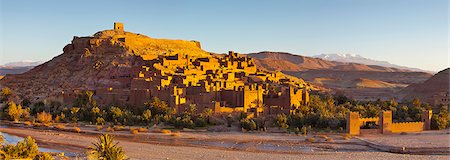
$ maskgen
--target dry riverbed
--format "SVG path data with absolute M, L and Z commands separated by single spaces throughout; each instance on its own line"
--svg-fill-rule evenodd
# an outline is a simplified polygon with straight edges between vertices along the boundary
M 357 138 L 346 140 L 339 134 L 315 135 L 299 136 L 291 134 L 273 133 L 252 133 L 230 132 L 182 132 L 176 136 L 168 134 L 148 132 L 135 135 L 130 134 L 129 131 L 121 131 L 117 132 L 113 132 L 119 145 L 123 147 L 128 156 L 133 159 L 266 159 L 270 160 L 277 159 L 362 159 L 448 159 L 449 155 L 420 155 L 400 154 L 385 152 L 379 150 L 371 147 L 364 141 Z M 21 136 L 31 136 L 36 139 L 39 145 L 48 148 L 56 149 L 83 155 L 96 139 L 97 135 L 101 133 L 90 127 L 80 127 L 85 133 L 75 133 L 63 131 L 18 127 L 10 126 L 6 128 L 0 128 L 0 132 Z M 314 138 L 314 142 L 305 142 L 306 138 Z

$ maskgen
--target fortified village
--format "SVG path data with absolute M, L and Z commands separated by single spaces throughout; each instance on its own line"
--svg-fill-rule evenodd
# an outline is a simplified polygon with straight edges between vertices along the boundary
M 135 64 L 141 65 L 116 65 L 121 72 L 113 72 L 108 75 L 107 80 L 118 82 L 113 85 L 94 85 L 88 88 L 66 88 L 57 95 L 57 99 L 66 104 L 70 104 L 81 94 L 88 90 L 93 91 L 98 103 L 106 105 L 117 104 L 133 106 L 138 106 L 151 101 L 152 97 L 156 97 L 165 102 L 172 107 L 176 107 L 178 112 L 182 112 L 189 108 L 189 104 L 195 104 L 199 113 L 206 109 L 210 109 L 214 112 L 225 112 L 242 111 L 254 116 L 262 114 L 276 114 L 283 113 L 288 114 L 302 105 L 306 105 L 309 101 L 309 95 L 308 90 L 310 86 L 301 79 L 285 75 L 280 72 L 270 72 L 258 69 L 255 65 L 253 59 L 231 51 L 226 55 L 208 53 L 201 50 L 200 42 L 194 41 L 185 41 L 174 44 L 170 42 L 157 42 L 164 43 L 158 47 L 177 48 L 169 46 L 181 44 L 197 47 L 200 51 L 186 50 L 172 50 L 162 53 L 158 53 L 133 46 L 141 45 L 146 43 L 138 40 L 142 35 L 125 32 L 123 23 L 114 23 L 114 30 L 107 30 L 88 37 L 74 37 L 73 42 L 64 48 L 64 54 L 83 50 L 84 56 L 91 56 L 105 52 L 98 46 L 105 45 L 119 46 L 129 53 L 139 55 Z M 100 60 L 93 67 L 104 65 Z M 159 40 L 163 41 L 181 41 L 179 40 Z M 147 36 L 145 40 L 151 40 Z

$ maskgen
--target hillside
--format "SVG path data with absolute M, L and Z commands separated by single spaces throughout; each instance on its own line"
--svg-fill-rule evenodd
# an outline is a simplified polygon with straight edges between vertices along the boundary
M 324 60 L 340 62 L 351 63 L 356 63 L 368 65 L 373 65 L 391 68 L 396 68 L 400 69 L 413 71 L 418 72 L 430 72 L 421 69 L 408 67 L 398 65 L 390 63 L 386 61 L 375 60 L 363 57 L 359 55 L 353 54 L 319 54 L 321 55 L 312 56 L 315 58 L 319 58 Z
M 408 70 L 374 65 L 368 65 L 356 63 L 350 63 L 324 60 L 319 58 L 314 58 L 282 52 L 260 52 L 256 53 L 246 54 L 250 57 L 255 58 L 255 64 L 268 70 L 276 70 L 294 76 L 299 77 L 320 87 L 328 88 L 333 93 L 340 93 L 359 100 L 375 100 L 379 98 L 387 100 L 393 98 L 401 98 L 396 94 L 405 87 L 409 85 L 423 82 L 433 75 L 423 72 L 416 72 Z
M 195 102 L 199 106 L 204 105 L 208 107 L 214 106 L 211 102 L 220 100 L 222 104 L 247 107 L 252 106 L 254 101 L 262 98 L 263 83 L 269 83 L 274 90 L 273 94 L 300 94 L 308 95 L 307 90 L 314 88 L 299 78 L 276 72 L 269 72 L 261 70 L 254 63 L 253 59 L 238 54 L 230 51 L 228 55 L 214 55 L 201 49 L 200 42 L 194 41 L 158 39 L 139 34 L 124 31 L 123 28 L 115 25 L 115 29 L 100 31 L 91 36 L 83 37 L 74 37 L 71 43 L 63 47 L 63 53 L 23 74 L 7 75 L 0 80 L 0 87 L 8 87 L 15 91 L 19 97 L 31 99 L 31 101 L 54 100 L 70 103 L 79 94 L 86 90 L 94 91 L 99 103 L 106 104 L 125 104 L 142 105 L 153 96 L 157 96 L 162 100 L 173 106 Z M 257 91 L 258 96 L 247 96 L 243 102 L 234 102 L 213 92 L 220 90 L 227 94 L 239 94 L 245 90 Z M 297 107 L 301 103 L 307 103 L 302 99 L 298 99 Z M 286 92 L 294 88 L 296 91 Z M 202 99 L 198 98 L 202 94 Z
M 323 69 L 341 71 L 366 71 L 389 72 L 406 72 L 409 70 L 405 70 L 396 68 L 385 67 L 373 65 L 367 65 L 355 63 L 350 63 L 331 61 L 324 60 L 319 58 L 315 58 L 298 55 L 282 52 L 261 52 L 257 53 L 251 53 L 246 55 L 256 59 L 256 64 L 257 64 L 269 70 L 294 71 L 302 71 L 314 69 Z
M 447 103 L 448 105 L 448 99 L 449 99 L 448 95 L 450 92 L 450 68 L 447 68 L 447 69 L 440 71 L 424 82 L 419 84 L 414 84 L 410 85 L 399 93 L 403 96 L 403 100 L 411 100 L 415 98 L 418 98 L 422 100 L 431 104 L 435 104 L 437 105 L 441 103 Z M 447 99 L 447 101 L 441 101 L 444 100 Z

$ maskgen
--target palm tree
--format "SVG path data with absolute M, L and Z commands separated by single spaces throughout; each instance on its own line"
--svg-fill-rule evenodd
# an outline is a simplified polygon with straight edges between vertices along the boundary
M 118 143 L 114 143 L 113 140 L 113 136 L 107 134 L 103 134 L 98 138 L 98 142 L 93 144 L 94 146 L 95 147 L 90 147 L 90 150 L 88 154 L 88 159 L 94 160 L 124 160 L 128 159 L 123 150 L 122 147 L 117 146 Z

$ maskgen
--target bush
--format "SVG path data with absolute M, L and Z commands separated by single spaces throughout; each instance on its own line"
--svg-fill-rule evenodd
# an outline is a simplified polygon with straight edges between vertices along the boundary
M 81 132 L 81 129 L 77 127 L 74 127 L 73 130 L 74 132 L 79 133 Z
M 0 152 L 0 159 L 31 159 L 35 158 L 39 151 L 38 152 L 38 147 L 34 139 L 29 136 L 23 140 L 18 142 L 17 145 L 11 145 L 11 144 L 1 147 Z
M 333 138 L 327 137 L 325 140 L 328 142 L 334 142 L 334 139 Z
M 114 132 L 114 128 L 110 127 L 107 127 L 106 132 Z
M 37 160 L 54 160 L 54 159 L 50 153 L 40 153 L 42 154 L 38 154 L 35 158 Z
M 349 134 L 345 134 L 343 137 L 344 140 L 350 140 L 351 139 L 351 135 Z
M 277 125 L 281 128 L 285 129 L 289 128 L 289 126 L 287 122 L 288 117 L 283 113 L 278 115 L 277 116 L 277 120 L 276 118 Z
M 24 124 L 28 126 L 31 126 L 31 122 L 29 121 L 25 121 Z
M 139 132 L 139 130 L 137 129 L 131 128 L 130 131 L 131 134 L 138 134 Z
M 65 126 L 62 124 L 58 124 L 54 127 L 57 129 L 61 130 L 65 129 Z
M 119 126 L 121 125 L 117 126 L 114 126 L 113 130 L 114 129 L 116 131 L 120 131 L 124 130 L 124 126 Z
M 96 122 L 97 125 L 104 125 L 105 124 L 105 120 L 101 117 L 97 117 Z
M 149 130 L 145 128 L 140 127 L 139 129 L 138 127 L 138 131 L 141 132 L 148 132 Z
M 179 137 L 180 136 L 180 132 L 174 132 L 170 135 L 174 137 Z
M 436 129 L 440 130 L 445 129 L 448 125 L 449 121 L 448 116 L 448 109 L 444 106 L 442 107 L 441 107 L 440 111 L 437 115 L 433 115 L 432 118 L 431 125 L 432 129 Z
M 107 134 L 102 134 L 98 139 L 98 140 L 97 144 L 96 142 L 93 147 L 90 147 L 90 151 L 88 153 L 88 159 L 92 159 L 92 160 L 96 159 L 115 160 L 123 160 L 127 159 L 127 157 L 124 152 L 122 148 L 117 145 L 117 143 L 114 143 L 114 138 L 111 136 Z
M 307 128 L 308 127 L 304 126 L 301 128 L 301 134 L 303 135 L 307 135 Z
M 250 119 L 242 119 L 240 122 L 240 124 L 243 130 L 244 129 L 248 131 L 256 130 L 257 126 L 254 120 Z
M 311 137 L 304 140 L 308 141 L 306 142 L 315 142 L 315 138 Z
M 39 113 L 37 114 L 37 118 L 38 122 L 45 124 L 50 123 L 52 120 L 52 116 L 51 114 L 44 111 L 44 112 Z
M 20 117 L 22 116 L 23 110 L 21 104 L 17 105 L 13 102 L 11 102 L 7 105 L 9 105 L 7 111 L 8 109 L 8 114 L 13 121 L 18 122 Z
M 170 134 L 172 132 L 170 130 L 164 129 L 160 131 L 162 132 L 160 133 L 166 134 Z

